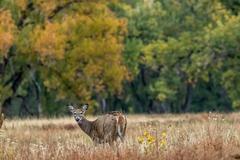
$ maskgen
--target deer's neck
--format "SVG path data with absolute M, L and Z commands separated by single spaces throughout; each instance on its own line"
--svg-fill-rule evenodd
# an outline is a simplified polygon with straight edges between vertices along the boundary
M 78 122 L 79 127 L 88 135 L 90 136 L 90 134 L 92 126 L 92 122 L 88 120 L 85 118 L 82 119 L 82 120 Z

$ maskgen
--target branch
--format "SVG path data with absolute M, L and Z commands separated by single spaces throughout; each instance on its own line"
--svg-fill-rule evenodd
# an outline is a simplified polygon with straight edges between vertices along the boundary
M 5 57 L 4 56 L 3 63 L 0 63 L 0 75 L 4 75 L 6 67 L 9 61 L 9 59 Z
M 64 4 L 60 6 L 57 6 L 48 17 L 49 20 L 51 20 L 59 13 L 63 10 L 67 8 L 73 4 L 76 3 L 89 2 L 86 0 L 73 0 L 68 2 L 67 2 Z M 91 0 L 91 2 L 97 2 L 100 0 Z
M 27 18 L 27 12 L 30 12 L 34 10 L 35 8 L 33 2 L 32 2 L 28 3 L 28 4 L 25 10 L 22 11 L 21 14 L 22 15 L 17 24 L 18 29 L 19 28 L 23 28 L 24 24 L 24 22 Z
M 70 1 L 61 6 L 57 6 L 52 12 L 52 14 L 48 16 L 49 21 L 50 20 L 53 19 L 56 15 L 66 8 L 70 6 L 75 3 L 83 2 L 85 0 L 74 0 Z
M 18 71 L 20 72 L 16 72 L 14 75 L 13 74 L 11 78 L 4 83 L 4 86 L 6 86 L 10 84 L 12 81 L 12 86 L 11 87 L 14 92 L 15 92 L 22 79 L 23 71 Z
M 25 65 L 21 67 L 18 72 L 17 72 L 10 77 L 9 80 L 7 80 L 4 84 L 4 86 L 6 86 L 10 84 L 11 83 L 12 83 L 11 88 L 13 91 L 13 93 L 15 93 L 21 83 L 23 79 L 23 75 L 24 75 L 26 69 L 30 69 L 30 65 Z

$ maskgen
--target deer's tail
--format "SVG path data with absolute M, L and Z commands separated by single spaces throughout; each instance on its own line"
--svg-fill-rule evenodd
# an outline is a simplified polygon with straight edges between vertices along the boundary
M 117 117 L 117 133 L 121 140 L 123 141 L 124 135 L 125 137 L 126 126 L 127 124 L 126 117 L 122 115 L 121 115 Z

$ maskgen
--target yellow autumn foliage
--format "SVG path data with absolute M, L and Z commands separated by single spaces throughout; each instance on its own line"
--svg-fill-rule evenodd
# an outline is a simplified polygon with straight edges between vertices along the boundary
M 91 102 L 94 94 L 102 95 L 120 93 L 123 81 L 128 78 L 128 72 L 126 67 L 123 63 L 123 39 L 127 32 L 127 24 L 125 19 L 117 18 L 114 14 L 108 7 L 107 3 L 111 1 L 103 0 L 95 0 L 90 2 L 86 0 L 77 1 L 75 0 L 36 0 L 32 1 L 24 0 L 12 1 L 19 13 L 17 16 L 12 13 L 16 24 L 22 23 L 17 29 L 18 33 L 15 37 L 15 47 L 20 57 L 19 61 L 26 59 L 28 64 L 38 68 L 42 81 L 48 91 L 56 91 L 56 99 L 65 99 L 69 97 Z M 6 56 L 10 47 L 13 45 L 14 41 L 15 26 L 9 11 L 0 11 L 0 39 L 4 41 L 0 41 L 0 55 Z M 56 11 L 60 8 L 60 12 Z
M 0 56 L 7 56 L 8 51 L 9 49 L 12 45 L 14 41 L 15 25 L 12 18 L 10 11 L 6 10 L 0 10 Z
M 59 91 L 58 99 L 63 99 L 73 93 L 80 99 L 84 99 L 84 101 L 91 101 L 91 93 L 102 93 L 107 90 L 113 93 L 117 93 L 121 92 L 123 80 L 128 79 L 128 73 L 127 69 L 123 64 L 122 54 L 123 48 L 123 38 L 127 33 L 125 20 L 116 18 L 114 14 L 110 11 L 104 3 L 93 3 L 85 2 L 79 4 L 77 12 L 65 14 L 50 23 L 50 22 L 43 27 L 39 27 L 33 31 L 34 39 L 33 38 L 34 49 L 42 59 L 43 63 L 48 63 L 49 58 L 59 60 L 55 65 L 51 65 L 51 70 L 45 71 L 43 77 L 48 77 L 44 84 L 49 88 Z M 59 71 L 59 74 L 55 75 L 52 71 Z M 50 37 L 58 37 L 57 40 Z M 68 83 L 67 87 L 62 84 Z M 59 51 L 57 47 L 61 47 Z M 58 77 L 60 74 L 61 78 Z
M 84 6 L 85 10 L 90 10 L 93 8 L 90 6 L 96 5 L 95 8 L 96 9 L 98 10 L 99 9 L 103 6 L 105 7 L 105 6 L 101 4 L 105 4 L 107 2 L 114 2 L 118 0 L 93 0 L 89 2 L 88 0 L 50 0 L 52 1 L 46 0 L 35 0 L 35 2 L 39 7 L 46 17 L 49 16 L 51 16 L 56 9 L 56 8 L 60 7 L 61 9 L 61 6 L 65 6 L 70 4 L 79 3 L 85 4 Z
M 28 2 L 28 0 L 15 0 L 16 5 L 22 10 L 25 10 L 27 6 Z
M 44 27 L 40 26 L 40 25 L 35 28 L 31 36 L 32 40 L 33 46 L 34 51 L 39 55 L 41 60 L 44 62 L 45 58 L 54 59 L 62 59 L 64 56 L 64 52 L 66 35 L 61 31 L 61 24 L 57 23 L 55 23 L 47 22 Z

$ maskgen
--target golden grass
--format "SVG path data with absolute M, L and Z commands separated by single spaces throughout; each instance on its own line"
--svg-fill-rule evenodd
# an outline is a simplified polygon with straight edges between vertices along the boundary
M 210 114 L 205 113 L 201 114 L 167 115 L 128 115 L 128 125 L 126 138 L 124 143 L 117 143 L 113 146 L 105 145 L 94 146 L 89 138 L 81 131 L 72 117 L 66 117 L 59 119 L 27 119 L 21 120 L 17 119 L 11 120 L 6 119 L 0 133 L 0 160 L 10 160 L 14 159 L 21 160 L 70 160 L 102 160 L 106 159 L 115 160 L 120 160 L 124 159 L 133 160 L 153 160 L 157 159 L 172 160 L 193 160 L 191 159 L 203 160 L 234 159 L 240 157 L 240 113 L 224 114 Z M 144 132 L 150 137 L 152 137 L 151 141 L 142 142 L 138 141 L 138 137 L 144 137 Z M 89 118 L 94 120 L 94 117 Z

